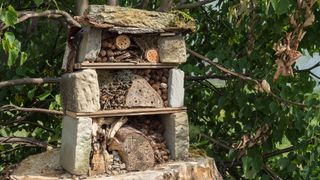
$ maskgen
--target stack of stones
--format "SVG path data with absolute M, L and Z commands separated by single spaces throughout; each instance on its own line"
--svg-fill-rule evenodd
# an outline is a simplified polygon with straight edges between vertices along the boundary
M 120 34 L 130 34 L 130 38 L 136 35 L 142 36 L 146 33 L 158 36 L 157 45 L 157 51 L 159 55 L 159 63 L 167 65 L 165 70 L 163 66 L 151 65 L 143 69 L 137 64 L 133 65 L 130 70 L 138 74 L 135 78 L 142 77 L 143 81 L 147 82 L 152 90 L 157 92 L 163 102 L 162 109 L 175 109 L 174 112 L 165 113 L 162 111 L 160 120 L 154 120 L 161 122 L 164 130 L 163 135 L 164 139 L 156 139 L 159 137 L 154 137 L 156 143 L 160 144 L 157 150 L 159 151 L 163 160 L 172 159 L 172 160 L 183 159 L 188 156 L 189 141 L 188 134 L 188 118 L 184 106 L 184 72 L 178 69 L 177 66 L 186 61 L 186 48 L 184 39 L 180 34 L 186 31 L 194 31 L 194 24 L 191 22 L 185 22 L 175 15 L 164 13 L 101 5 L 91 5 L 87 10 L 84 18 L 80 18 L 79 22 L 86 26 L 77 56 L 76 63 L 91 62 L 90 64 L 96 64 L 95 68 L 87 69 L 78 69 L 74 72 L 63 74 L 61 84 L 61 92 L 62 102 L 65 113 L 62 125 L 62 142 L 61 147 L 60 162 L 63 168 L 69 172 L 76 175 L 82 175 L 87 174 L 91 169 L 90 164 L 92 152 L 93 123 L 92 118 L 101 117 L 110 117 L 109 112 L 117 110 L 117 116 L 121 116 L 122 111 L 118 108 L 108 108 L 108 99 L 103 99 L 103 105 L 101 98 L 101 90 L 108 91 L 110 82 L 113 82 L 116 76 L 110 71 L 116 66 L 98 65 L 103 63 L 94 63 L 101 60 L 101 53 L 102 32 L 107 31 Z M 126 172 L 125 168 L 126 162 L 117 158 L 116 152 L 112 152 L 113 158 L 113 163 L 106 173 L 109 175 L 116 175 L 120 173 Z M 148 105 L 140 108 L 159 108 Z M 164 141 L 168 147 L 160 147 Z M 68 58 L 64 58 L 64 65 L 69 64 L 66 62 Z M 121 66 L 115 69 L 121 70 Z M 137 115 L 142 114 L 137 111 Z

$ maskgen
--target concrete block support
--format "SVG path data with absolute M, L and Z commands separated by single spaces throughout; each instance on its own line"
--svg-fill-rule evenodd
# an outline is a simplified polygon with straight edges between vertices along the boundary
M 90 167 L 90 161 L 91 143 L 92 119 L 88 117 L 84 117 L 74 118 L 68 116 L 64 116 L 62 126 L 63 127 L 62 134 L 62 140 L 60 156 L 60 160 L 61 166 L 69 172 L 78 175 L 87 174 Z
M 162 37 L 158 40 L 159 54 L 160 58 L 160 62 L 165 63 L 176 63 L 180 64 L 186 62 L 187 57 L 186 54 L 186 46 L 185 41 L 182 36 L 171 36 L 169 37 Z
M 162 118 L 163 123 L 165 127 L 165 132 L 164 134 L 170 153 L 172 159 L 183 159 L 188 157 L 189 141 L 189 132 L 188 117 L 186 112 L 181 112 L 179 113 L 175 113 L 168 115 L 163 115 Z
M 65 109 L 74 112 L 97 112 L 100 108 L 100 104 L 99 99 L 100 94 L 97 74 L 95 70 L 82 70 L 76 72 L 64 74 L 61 81 L 60 88 L 62 100 L 62 104 Z
M 182 107 L 184 104 L 184 73 L 182 70 L 176 69 L 172 69 L 169 71 L 168 90 L 168 99 L 169 107 Z
M 84 27 L 83 31 L 83 35 L 79 48 L 77 61 L 80 63 L 84 61 L 93 61 L 97 58 L 101 48 L 101 38 L 102 30 L 100 29 L 95 28 L 91 27 Z

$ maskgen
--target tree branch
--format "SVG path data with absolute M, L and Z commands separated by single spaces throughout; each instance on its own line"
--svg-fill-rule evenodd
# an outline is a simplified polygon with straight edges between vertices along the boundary
M 41 17 L 54 18 L 59 18 L 64 17 L 64 18 L 68 24 L 69 23 L 72 26 L 78 27 L 80 28 L 81 26 L 71 15 L 64 11 L 60 10 L 47 10 L 42 12 L 26 11 L 22 11 L 18 12 L 18 16 L 19 16 L 17 21 L 16 24 L 20 23 L 31 18 Z M 2 30 L 3 30 L 9 27 L 7 26 L 2 24 L 1 29 Z
M 166 12 L 170 10 L 171 10 L 173 2 L 173 0 L 161 0 L 159 9 L 157 10 L 161 12 Z
M 258 81 L 252 78 L 241 74 L 230 70 L 214 62 L 208 58 L 198 53 L 191 50 L 192 49 L 187 48 L 187 52 L 191 54 L 191 55 L 196 57 L 204 61 L 213 66 L 214 66 L 223 72 L 234 76 L 244 80 L 247 81 L 254 82 L 256 84 L 261 84 Z
M 15 111 L 30 112 L 34 112 L 45 113 L 57 115 L 63 115 L 63 112 L 61 111 L 52 110 L 39 108 L 27 108 L 19 107 L 15 105 L 5 105 L 1 107 L 0 106 L 0 111 Z
M 262 167 L 263 169 L 263 170 L 271 176 L 273 180 L 282 180 L 282 178 L 274 172 L 272 171 L 270 167 L 269 167 L 265 164 L 264 163 Z
M 317 63 L 310 67 L 305 69 L 295 71 L 298 72 L 308 72 L 318 67 L 320 67 L 320 62 Z
M 274 151 L 269 153 L 265 153 L 263 156 L 264 160 L 265 159 L 275 156 L 285 153 L 287 153 L 291 151 L 295 150 L 294 146 L 292 146 L 290 147 Z
M 46 148 L 48 147 L 48 144 L 47 143 L 36 140 L 34 138 L 24 137 L 0 137 L 0 144 L 23 144 L 29 146 L 34 146 Z
M 228 146 L 217 140 L 203 133 L 200 134 L 200 135 L 206 138 L 214 143 L 227 150 L 230 150 L 234 148 Z
M 208 58 L 187 48 L 187 52 L 193 56 L 194 56 L 204 61 L 220 70 L 225 73 L 236 77 L 246 81 L 248 82 L 252 82 L 257 85 L 261 87 L 261 85 L 259 81 L 250 77 L 233 71 L 226 68 L 219 64 L 214 62 Z M 279 101 L 284 103 L 302 107 L 305 108 L 320 108 L 320 106 L 315 106 L 317 105 L 310 106 L 303 103 L 295 102 L 288 100 L 282 98 L 273 93 L 270 88 L 269 92 L 265 92 L 269 95 L 270 95 Z
M 172 9 L 174 9 L 175 10 L 184 9 L 188 9 L 197 8 L 198 7 L 212 2 L 216 0 L 202 0 L 204 1 L 193 2 L 195 3 L 182 4 L 178 5 Z
M 45 78 L 25 78 L 12 80 L 4 81 L 0 82 L 0 89 L 6 87 L 14 86 L 19 85 L 31 84 L 35 84 L 52 83 L 59 83 L 61 79 L 62 78 L 52 78 L 49 77 Z
M 185 80 L 190 81 L 206 80 L 209 79 L 216 79 L 225 80 L 232 79 L 235 77 L 226 75 L 223 76 L 221 75 L 205 75 L 203 76 L 187 76 L 186 75 Z

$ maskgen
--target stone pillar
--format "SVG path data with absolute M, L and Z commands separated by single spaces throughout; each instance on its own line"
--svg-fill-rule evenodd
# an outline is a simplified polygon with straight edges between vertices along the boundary
M 168 37 L 161 37 L 158 41 L 159 52 L 160 60 L 161 63 L 176 63 L 180 64 L 186 62 L 187 57 L 186 54 L 186 46 L 184 38 L 181 36 L 172 36 Z
M 79 48 L 77 61 L 80 63 L 84 61 L 93 61 L 97 58 L 101 48 L 101 38 L 102 30 L 100 29 L 95 28 L 91 27 L 84 27 L 83 37 L 82 38 Z
M 62 77 L 61 84 L 60 83 L 61 89 L 62 105 L 64 109 L 69 111 L 76 112 L 97 112 L 100 108 L 100 101 L 99 103 L 100 93 L 97 74 L 95 70 L 91 70 L 83 70 L 71 73 L 64 74 Z
M 60 162 L 61 166 L 69 172 L 78 175 L 87 174 L 89 170 L 90 166 L 90 160 L 92 129 L 92 119 L 88 117 L 84 117 L 74 118 L 68 116 L 64 116 L 62 126 L 63 127 L 62 134 L 62 139 L 60 157 Z
M 188 117 L 186 112 L 181 112 L 179 113 L 175 113 L 168 115 L 163 115 L 162 117 L 162 121 L 164 125 L 165 129 L 164 136 L 170 151 L 171 158 L 175 160 L 176 159 L 183 159 L 188 157 L 189 143 L 189 132 Z
M 168 99 L 169 107 L 182 107 L 184 104 L 184 73 L 182 70 L 178 69 L 172 69 L 169 71 L 168 90 Z

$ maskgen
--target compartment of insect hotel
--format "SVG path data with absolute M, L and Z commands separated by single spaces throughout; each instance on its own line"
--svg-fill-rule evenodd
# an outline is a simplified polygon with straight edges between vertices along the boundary
M 90 154 L 90 174 L 92 175 L 99 174 L 116 175 L 125 173 L 129 171 L 145 170 L 149 169 L 158 164 L 167 162 L 176 157 L 170 155 L 170 151 L 167 142 L 173 143 L 172 137 L 176 137 L 172 133 L 170 138 L 164 135 L 170 133 L 170 126 L 167 121 L 168 116 L 164 115 L 150 115 L 148 116 L 140 116 L 93 118 L 92 133 L 92 150 Z M 173 151 L 174 153 L 174 144 L 169 144 Z
M 102 31 L 101 44 L 101 48 L 98 56 L 94 62 L 111 63 L 159 63 L 159 58 L 158 47 L 157 42 L 159 38 L 155 35 L 147 35 L 149 34 L 141 35 L 119 34 L 106 31 Z
M 143 70 L 114 70 L 110 71 L 106 70 L 97 70 L 100 89 L 100 102 L 101 110 L 115 109 L 132 108 L 141 108 L 145 107 L 152 108 L 157 108 L 168 107 L 168 89 L 169 69 L 147 69 Z

